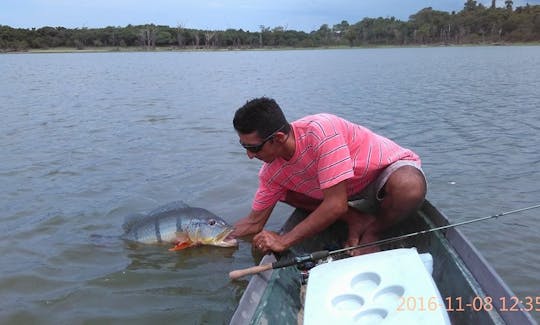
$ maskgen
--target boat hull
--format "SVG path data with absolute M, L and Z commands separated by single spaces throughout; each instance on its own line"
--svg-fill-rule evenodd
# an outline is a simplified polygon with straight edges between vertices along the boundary
M 510 311 L 509 304 L 515 295 L 475 248 L 457 228 L 449 228 L 442 231 L 435 231 L 383 245 L 381 249 L 389 249 L 407 247 L 416 247 L 419 253 L 430 253 L 433 258 L 433 278 L 448 310 L 452 324 L 537 324 L 529 313 L 521 310 L 519 305 Z M 302 323 L 303 298 L 301 293 L 303 289 L 302 280 L 298 268 L 294 266 L 278 269 L 270 270 L 252 277 L 229 324 L 297 324 Z M 290 258 L 321 250 L 330 250 L 339 249 L 347 234 L 345 225 L 338 222 L 320 234 L 293 247 L 285 254 L 278 256 L 268 255 L 263 258 L 261 264 L 271 263 L 277 259 Z M 392 237 L 450 224 L 448 219 L 427 200 L 416 214 L 387 232 L 386 237 Z M 282 228 L 282 232 L 287 232 L 307 216 L 305 211 L 296 209 Z M 486 300 L 492 302 L 492 308 L 485 304 Z

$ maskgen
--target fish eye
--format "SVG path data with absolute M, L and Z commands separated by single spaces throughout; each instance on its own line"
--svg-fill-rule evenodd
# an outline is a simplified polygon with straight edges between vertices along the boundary
M 212 226 L 216 224 L 216 220 L 212 219 L 211 218 L 208 222 L 208 224 Z

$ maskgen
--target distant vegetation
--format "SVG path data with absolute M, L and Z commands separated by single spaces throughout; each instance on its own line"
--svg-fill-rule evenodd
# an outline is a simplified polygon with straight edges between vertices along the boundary
M 317 31 L 308 32 L 289 30 L 281 26 L 272 28 L 261 25 L 258 31 L 249 31 L 230 29 L 218 31 L 190 29 L 180 25 L 175 27 L 150 24 L 136 26 L 96 28 L 81 28 L 69 29 L 62 27 L 48 27 L 24 29 L 0 25 L 0 51 L 24 51 L 32 49 L 74 48 L 80 50 L 88 48 L 99 48 L 117 50 L 137 48 L 147 50 L 159 48 L 178 49 L 260 48 L 303 47 L 362 46 L 385 45 L 399 46 L 408 45 L 465 44 L 532 42 L 540 42 L 540 5 L 529 5 L 513 8 L 512 0 L 505 0 L 505 8 L 497 8 L 493 0 L 491 6 L 487 7 L 472 0 L 468 0 L 461 11 L 452 13 L 425 8 L 410 16 L 409 21 L 401 21 L 394 18 L 365 18 L 353 25 L 346 21 L 330 26 L 324 23 Z

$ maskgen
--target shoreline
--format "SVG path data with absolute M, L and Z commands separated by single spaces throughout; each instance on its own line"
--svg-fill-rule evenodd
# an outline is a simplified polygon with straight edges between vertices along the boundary
M 146 49 L 139 47 L 89 47 L 82 49 L 67 47 L 63 47 L 44 49 L 31 49 L 23 51 L 0 51 L 0 54 L 48 54 L 71 53 L 128 53 L 139 52 L 143 53 L 162 52 L 211 52 L 234 51 L 280 51 L 303 50 L 324 50 L 347 49 L 369 49 L 392 48 L 423 48 L 446 47 L 467 47 L 490 46 L 540 46 L 540 42 L 529 42 L 523 43 L 480 43 L 458 44 L 423 44 L 401 45 L 380 45 L 344 46 L 310 47 L 276 47 L 254 48 L 212 48 L 198 47 L 200 48 L 190 47 L 181 48 L 175 47 L 158 47 L 151 49 Z

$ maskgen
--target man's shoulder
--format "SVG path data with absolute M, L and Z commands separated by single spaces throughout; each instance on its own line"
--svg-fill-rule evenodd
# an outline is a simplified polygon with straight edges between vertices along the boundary
M 313 135 L 328 136 L 336 134 L 346 134 L 351 132 L 355 129 L 359 129 L 360 126 L 350 121 L 336 115 L 329 113 L 318 113 L 320 114 L 308 115 L 292 123 L 295 129 L 299 131 L 299 133 L 305 132 L 306 133 L 312 133 Z
M 304 117 L 297 120 L 292 123 L 295 127 L 299 128 L 310 129 L 319 129 L 323 130 L 329 128 L 335 128 L 335 126 L 347 121 L 342 118 L 332 114 L 328 113 L 318 113 L 320 114 L 309 115 Z
M 319 113 L 315 114 L 309 115 L 303 117 L 299 119 L 292 123 L 297 123 L 308 124 L 320 122 L 327 123 L 325 122 L 330 122 L 339 120 L 343 120 L 342 118 L 330 113 Z

